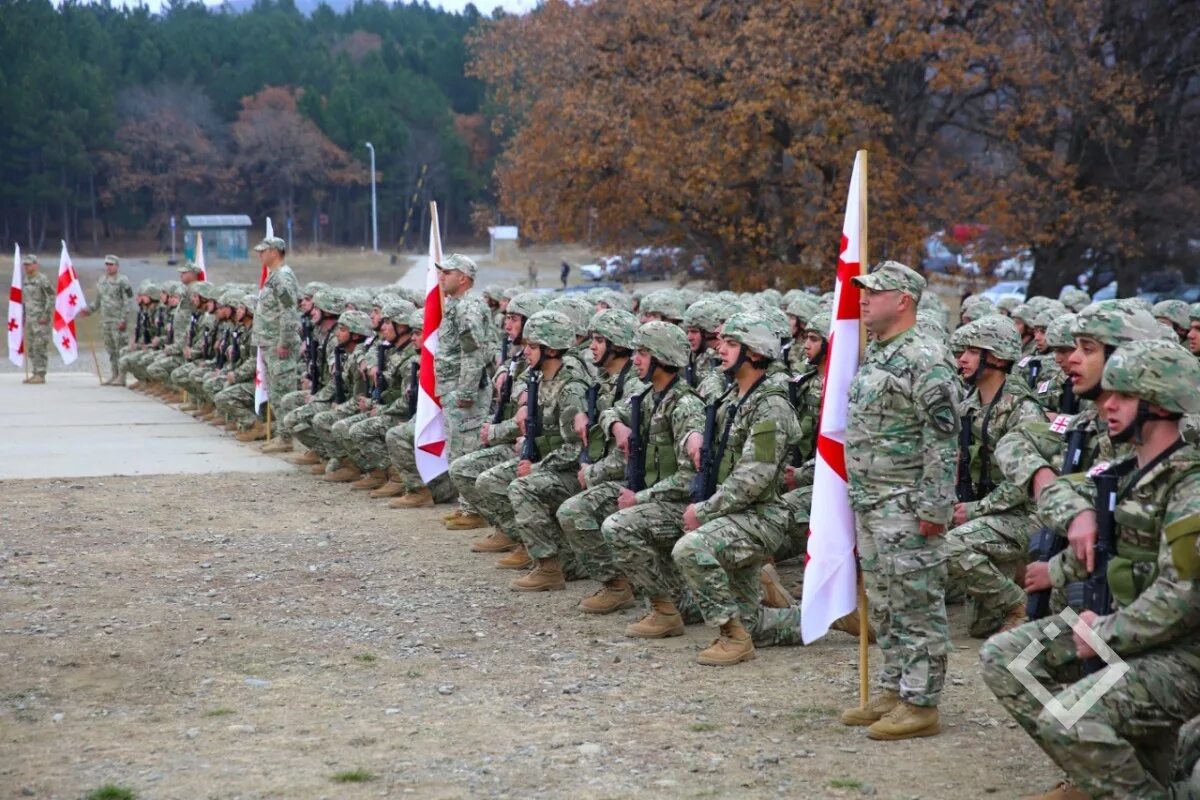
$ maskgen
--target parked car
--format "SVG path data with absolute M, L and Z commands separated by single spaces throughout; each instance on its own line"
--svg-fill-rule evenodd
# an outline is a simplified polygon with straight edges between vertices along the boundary
M 980 295 L 996 303 L 1002 298 L 1008 296 L 1014 296 L 1023 302 L 1025 300 L 1028 288 L 1028 282 L 1024 280 L 1017 280 L 1013 281 L 1001 281 L 997 283 L 980 293 Z
M 957 261 L 955 255 L 947 246 L 943 240 L 943 232 L 939 232 L 928 237 L 924 243 L 924 251 L 920 261 L 921 268 L 925 271 L 931 272 L 948 273 L 957 267 Z

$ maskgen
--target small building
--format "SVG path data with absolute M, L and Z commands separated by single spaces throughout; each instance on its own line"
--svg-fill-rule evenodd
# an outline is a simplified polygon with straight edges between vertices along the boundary
M 519 241 L 518 226 L 495 226 L 487 228 L 490 235 L 490 254 L 493 259 L 502 261 L 514 260 L 518 257 Z
M 204 248 L 206 260 L 213 259 L 232 261 L 243 261 L 248 259 L 248 232 L 252 224 L 249 215 L 184 215 L 183 247 L 185 259 L 194 260 L 195 254 L 196 235 L 204 236 Z

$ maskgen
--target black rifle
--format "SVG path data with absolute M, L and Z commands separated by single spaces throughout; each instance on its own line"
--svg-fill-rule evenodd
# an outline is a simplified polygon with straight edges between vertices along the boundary
M 231 329 L 227 328 L 222 335 L 217 345 L 217 349 L 215 355 L 215 365 L 218 369 L 222 368 L 226 365 L 228 357 L 228 348 L 230 344 Z
M 695 361 L 694 357 L 690 357 L 686 366 L 684 375 L 686 383 L 694 389 L 698 384 L 696 372 Z
M 230 348 L 230 363 L 236 366 L 239 362 L 241 357 L 240 338 L 242 334 L 242 331 L 233 332 Z
M 992 492 L 995 487 L 992 477 L 991 461 L 992 449 L 989 433 L 990 418 L 997 402 L 1000 398 L 999 393 L 985 411 L 981 427 L 981 441 L 978 456 L 980 472 L 980 482 L 976 485 L 974 493 L 976 498 L 982 499 Z
M 1067 539 L 1049 527 L 1044 527 L 1033 534 L 1030 540 L 1029 551 L 1030 562 L 1047 562 L 1065 549 L 1068 543 Z M 1088 435 L 1086 429 L 1078 428 L 1070 431 L 1067 435 L 1065 450 L 1060 475 L 1066 475 L 1077 471 Z M 1029 593 L 1026 605 L 1026 617 L 1031 620 L 1041 619 L 1050 613 L 1051 590 L 1047 589 Z
M 418 354 L 411 365 L 410 381 L 407 393 L 408 416 L 415 419 L 418 401 L 419 379 L 420 358 Z
M 589 386 L 585 394 L 586 404 L 587 427 L 589 431 L 598 423 L 598 399 L 600 384 L 596 383 Z M 579 460 L 581 464 L 588 464 L 592 463 L 589 447 L 589 438 L 585 435 L 582 445 Z
M 1027 380 L 1030 389 L 1036 388 L 1037 380 L 1040 375 L 1041 369 L 1041 359 L 1031 359 L 1028 364 L 1029 368 L 1029 372 Z
M 136 316 L 135 329 L 133 337 L 133 341 L 135 344 L 140 342 L 143 337 L 143 330 L 145 323 L 145 309 L 139 308 Z
M 335 362 L 333 378 L 334 378 L 334 404 L 343 404 L 346 400 L 343 374 L 344 353 L 343 349 L 340 345 L 335 348 Z
M 515 360 L 509 363 L 500 387 L 496 407 L 493 413 L 492 420 L 493 425 L 503 422 L 505 414 L 505 408 L 511 400 L 513 383 L 513 373 L 515 370 L 516 364 Z
M 741 399 L 728 410 L 721 441 L 715 443 L 717 411 L 720 404 L 736 384 L 733 384 L 725 393 L 705 407 L 705 421 L 698 474 L 693 477 L 691 488 L 691 500 L 695 503 L 704 502 L 715 493 L 718 481 L 720 465 L 733 421 L 741 404 Z
M 799 413 L 800 394 L 807 382 L 817 375 L 818 371 L 814 370 L 799 376 L 791 378 L 788 383 L 788 391 L 789 403 Z M 805 453 L 815 451 L 816 437 L 819 432 L 814 424 L 813 433 L 810 441 L 800 443 L 792 449 L 791 466 L 800 467 L 805 462 Z
M 196 327 L 198 323 L 199 317 L 199 313 L 192 313 L 187 332 L 185 345 L 190 347 L 194 339 Z
M 371 398 L 375 403 L 381 403 L 383 392 L 388 389 L 385 373 L 385 368 L 387 352 L 391 345 L 384 342 L 380 342 L 377 347 L 377 375 L 372 389 Z
M 166 334 L 166 344 L 174 344 L 174 319 L 173 315 L 168 320 Z
M 145 317 L 142 328 L 142 340 L 144 344 L 150 344 L 153 336 L 153 332 L 151 328 L 152 324 L 151 312 L 148 309 L 145 313 Z
M 312 347 L 314 328 L 311 318 L 306 313 L 301 319 L 301 334 L 302 346 L 301 350 L 307 359 Z
M 213 345 L 213 330 L 210 326 L 203 330 L 201 349 L 201 357 L 204 361 L 213 357 L 212 349 Z
M 641 431 L 642 415 L 643 411 L 642 406 L 645 396 L 652 389 L 648 389 L 630 398 L 630 424 L 631 432 L 628 439 L 628 451 L 625 468 L 625 485 L 630 491 L 637 492 L 646 488 L 645 481 L 645 461 L 646 457 L 645 446 Z
M 520 459 L 534 463 L 541 460 L 542 455 L 539 451 L 536 441 L 543 434 L 543 430 L 539 400 L 540 373 L 534 370 L 530 370 L 526 379 L 526 408 L 525 433 Z
M 962 417 L 959 435 L 956 489 L 955 489 L 957 500 L 964 503 L 975 500 L 974 488 L 970 473 L 973 414 L 969 413 Z
M 167 323 L 166 308 L 160 305 L 156 312 L 155 323 L 155 336 L 161 335 L 165 332 Z
M 507 363 L 510 346 L 510 341 L 507 336 L 503 336 L 500 352 L 499 364 Z
M 1109 560 L 1115 555 L 1116 535 L 1115 511 L 1120 475 L 1114 469 L 1107 469 L 1092 476 L 1096 491 L 1095 506 L 1097 533 L 1094 549 L 1094 569 L 1085 580 L 1067 585 L 1067 603 L 1073 608 L 1090 610 L 1102 616 L 1112 613 L 1112 596 L 1107 577 Z M 1084 663 L 1084 674 L 1091 674 L 1103 668 L 1106 662 L 1095 656 Z
M 1066 380 L 1059 404 L 1059 412 L 1063 414 L 1076 414 L 1079 410 L 1079 399 L 1073 390 L 1073 385 L 1071 381 Z

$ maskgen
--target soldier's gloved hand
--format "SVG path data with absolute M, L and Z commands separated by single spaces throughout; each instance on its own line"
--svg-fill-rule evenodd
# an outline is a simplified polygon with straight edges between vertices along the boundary
M 582 466 L 577 473 L 577 478 L 578 482 L 582 489 L 587 489 L 588 487 L 586 476 L 586 469 Z
M 1093 658 L 1097 655 L 1087 639 L 1074 631 L 1073 636 L 1078 658 L 1082 660 Z M 1091 610 L 1083 610 L 1079 615 L 1081 623 L 1089 627 L 1093 627 L 1094 622 L 1100 616 Z
M 521 460 L 517 466 L 516 473 L 517 477 L 527 477 L 531 472 L 532 466 L 532 462 L 525 460 Z
M 622 487 L 619 491 L 617 500 L 618 508 L 623 509 L 630 508 L 637 504 L 636 494 L 631 490 L 626 487 Z
M 683 517 L 683 526 L 684 530 L 689 532 L 698 529 L 701 525 L 695 510 L 695 504 L 689 504 L 685 510 Z
M 688 436 L 686 443 L 686 449 L 689 455 L 692 459 L 696 469 L 700 469 L 701 465 L 701 452 L 703 445 L 703 435 L 693 430 Z
M 611 433 L 616 444 L 623 454 L 629 456 L 629 438 L 632 432 L 630 428 L 620 421 L 616 421 L 611 427 Z
M 924 520 L 920 520 L 919 525 L 919 534 L 927 538 L 931 538 L 943 535 L 946 530 L 945 524 L 939 523 L 935 523 Z
M 588 439 L 588 419 L 587 414 L 581 412 L 576 414 L 573 419 L 573 425 L 574 431 L 581 441 L 586 443 Z
M 1025 569 L 1024 582 L 1024 589 L 1030 593 L 1050 589 L 1052 585 L 1049 572 L 1049 564 L 1046 562 L 1036 561 L 1028 564 Z
M 1094 553 L 1097 531 L 1097 522 L 1095 512 L 1089 509 L 1077 515 L 1071 522 L 1067 530 L 1067 538 L 1076 558 L 1084 564 L 1088 573 L 1093 572 L 1095 567 L 1094 560 Z

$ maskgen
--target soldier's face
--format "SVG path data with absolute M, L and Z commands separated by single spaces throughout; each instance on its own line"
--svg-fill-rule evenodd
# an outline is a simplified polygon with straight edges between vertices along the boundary
M 634 367 L 640 379 L 646 380 L 650 370 L 652 357 L 649 351 L 645 348 L 638 348 L 633 352 L 632 359 Z
M 1200 354 L 1200 322 L 1192 322 L 1188 331 L 1186 340 L 1189 348 L 1194 354 Z
M 312 309 L 312 301 L 311 297 L 302 297 L 299 302 L 299 308 L 303 314 L 309 313 Z
M 1029 334 L 1028 328 L 1024 322 L 1018 318 L 1014 318 L 1013 321 L 1016 328 L 1023 342 Z
M 806 356 L 810 361 L 814 361 L 819 357 L 821 348 L 825 340 L 816 332 L 806 332 L 804 339 L 804 351 Z
M 888 331 L 895 323 L 899 317 L 903 295 L 899 290 L 876 291 L 864 287 L 861 291 L 860 300 L 860 310 L 864 325 L 871 331 L 877 334 Z
M 597 334 L 592 334 L 589 347 L 594 363 L 599 364 L 604 357 L 607 346 L 607 341 L 604 337 Z
M 227 306 L 221 306 L 217 311 L 217 315 L 219 319 L 224 320 L 229 319 L 232 313 L 232 309 Z
M 178 306 L 180 302 L 180 297 L 175 295 L 171 295 L 167 297 L 167 305 L 173 308 Z
M 414 333 L 412 339 L 414 347 L 419 351 L 423 345 L 423 336 L 419 333 Z
M 718 353 L 722 363 L 722 369 L 727 371 L 732 369 L 739 357 L 742 345 L 733 339 L 722 337 L 719 342 L 718 349 Z
M 542 356 L 542 347 L 532 344 L 526 344 L 523 348 L 523 354 L 526 361 L 530 368 L 535 368 L 539 367 Z
M 1071 379 L 1076 393 L 1086 392 L 1097 386 L 1102 376 L 1105 361 L 1104 348 L 1100 342 L 1090 338 L 1076 337 L 1076 347 L 1069 356 L 1067 371 Z
M 463 279 L 462 273 L 456 270 L 443 270 L 439 269 L 438 274 L 439 282 L 444 293 L 453 295 L 458 291 Z
M 382 316 L 380 308 L 374 307 L 371 312 L 371 319 L 372 327 L 378 330 L 379 327 L 382 321 Z
M 966 348 L 957 356 L 957 363 L 960 375 L 965 378 L 969 376 L 973 376 L 978 369 L 981 357 L 981 351 L 975 348 Z
M 1053 356 L 1056 363 L 1064 373 L 1067 371 L 1068 360 L 1073 350 L 1069 348 L 1060 348 L 1062 347 L 1053 349 Z
M 1134 421 L 1138 412 L 1139 399 L 1135 396 L 1114 392 L 1110 392 L 1102 403 L 1110 436 L 1117 434 L 1127 429 Z
M 801 333 L 801 324 L 799 318 L 793 315 L 787 314 L 793 338 L 798 338 Z
M 698 353 L 702 350 L 704 342 L 704 334 L 700 329 L 692 327 L 686 328 L 686 337 L 690 348 L 693 353 Z
M 105 266 L 106 274 L 109 276 L 115 276 L 118 271 L 118 265 L 111 263 L 106 262 Z
M 515 314 L 506 314 L 503 325 L 504 331 L 509 340 L 514 342 L 519 340 L 522 332 L 524 319 L 521 315 Z
M 28 264 L 23 265 L 24 274 L 28 277 L 32 277 L 36 273 L 38 269 L 38 265 L 35 263 Z
M 1033 334 L 1037 350 L 1040 352 L 1046 352 L 1045 332 L 1044 328 L 1035 327 L 1033 330 Z
M 350 331 L 345 326 L 338 324 L 335 329 L 335 334 L 339 344 L 346 344 L 350 339 Z
M 184 286 L 188 286 L 196 281 L 196 275 L 192 272 L 182 272 L 179 279 Z
M 234 313 L 234 320 L 240 323 L 244 321 L 247 312 L 245 306 L 239 306 Z

